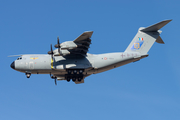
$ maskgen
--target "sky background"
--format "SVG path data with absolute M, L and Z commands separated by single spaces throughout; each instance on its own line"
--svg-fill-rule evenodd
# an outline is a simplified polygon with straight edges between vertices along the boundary
M 0 0 L 0 54 L 1 58 L 0 77 L 0 120 L 83 120 L 150 120 L 180 120 L 180 54 L 180 42 L 179 38 L 180 30 L 180 1 L 176 0 L 125 0 L 113 0 L 109 1 L 105 0 L 93 0 L 89 1 L 81 0 L 68 0 L 64 1 L 60 0 Z M 6 57 L 10 55 L 25 54 L 46 54 L 50 49 L 50 44 L 56 45 L 58 35 L 61 42 L 69 40 L 73 40 L 85 31 L 94 31 L 92 38 L 92 43 L 88 53 L 96 54 L 114 52 L 123 52 L 136 34 L 139 27 L 145 27 L 167 19 L 174 19 L 171 22 L 161 29 L 163 31 L 161 36 L 165 43 L 164 45 L 155 43 L 149 52 L 149 57 L 143 59 L 137 62 L 133 63 L 108 71 L 90 76 L 85 79 L 85 83 L 76 85 L 72 82 L 58 81 L 57 86 L 54 85 L 54 81 L 47 75 L 31 75 L 31 79 L 27 79 L 24 73 L 18 72 L 10 68 L 10 64 L 18 57 Z

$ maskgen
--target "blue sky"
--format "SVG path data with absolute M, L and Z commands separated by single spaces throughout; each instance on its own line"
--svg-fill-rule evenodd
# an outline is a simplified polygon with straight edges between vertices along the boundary
M 98 119 L 107 120 L 157 120 L 161 119 L 166 120 L 180 120 L 180 72 L 179 55 L 180 51 L 179 46 L 180 42 L 179 38 L 180 20 L 179 11 L 180 13 L 179 0 L 153 0 L 149 1 L 143 0 L 132 1 L 134 0 L 119 1 L 115 0 L 107 1 L 93 0 L 89 1 L 79 0 L 75 1 L 69 0 L 63 1 L 53 0 L 49 1 L 45 0 L 31 0 L 27 1 L 21 0 L 0 0 L 0 37 L 1 45 L 0 49 L 1 53 L 0 100 L 0 119 L 3 120 L 33 120 L 48 120 L 50 119 L 77 120 L 81 119 L 86 120 Z M 93 31 L 91 48 L 88 53 L 98 54 L 112 52 L 123 52 L 136 34 L 139 27 L 145 27 L 167 19 L 173 19 L 173 21 L 166 25 L 162 30 L 161 36 L 165 43 L 164 45 L 155 43 L 149 52 L 149 57 L 137 62 L 133 63 L 108 71 L 90 76 L 85 79 L 85 83 L 77 85 L 72 82 L 59 81 L 57 86 L 54 85 L 54 81 L 47 75 L 32 75 L 30 79 L 27 79 L 24 73 L 17 72 L 10 68 L 10 64 L 17 58 L 8 58 L 7 55 L 26 54 L 46 54 L 50 49 L 50 44 L 56 44 L 56 39 L 59 35 L 61 42 L 73 40 L 85 31 Z

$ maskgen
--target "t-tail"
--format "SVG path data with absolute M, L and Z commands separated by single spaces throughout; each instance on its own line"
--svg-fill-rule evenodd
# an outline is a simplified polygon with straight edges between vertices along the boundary
M 166 20 L 145 28 L 144 27 L 140 27 L 138 31 L 138 32 L 129 45 L 125 51 L 126 52 L 138 52 L 142 55 L 147 55 L 148 52 L 154 43 L 155 42 L 164 44 L 163 40 L 161 39 L 160 35 L 162 31 L 160 31 L 161 28 L 171 21 L 172 20 Z

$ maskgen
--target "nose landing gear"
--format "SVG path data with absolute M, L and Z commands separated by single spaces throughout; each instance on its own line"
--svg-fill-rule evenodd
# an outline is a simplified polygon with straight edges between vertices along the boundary
M 26 73 L 26 77 L 29 78 L 30 78 L 31 74 L 32 73 Z

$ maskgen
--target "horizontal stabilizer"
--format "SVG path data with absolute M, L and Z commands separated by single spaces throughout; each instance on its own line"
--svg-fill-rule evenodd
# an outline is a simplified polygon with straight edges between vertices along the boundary
M 156 40 L 157 43 L 165 44 L 161 37 L 159 36 Z
M 141 31 L 146 32 L 155 32 L 159 30 L 164 26 L 171 21 L 173 20 L 164 20 L 166 21 L 162 21 L 158 23 L 145 28 L 141 29 Z

